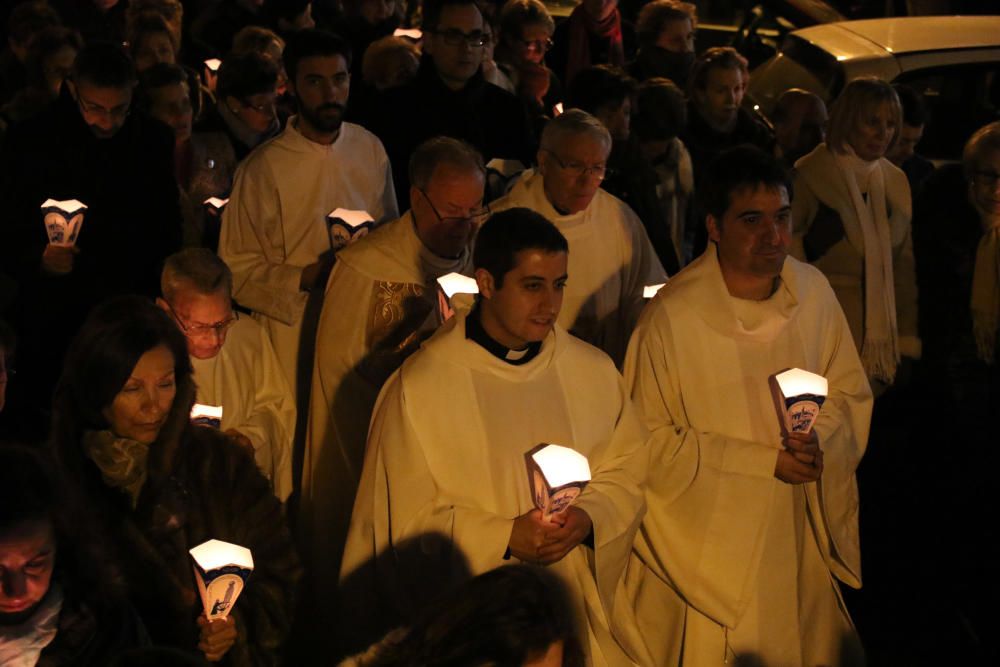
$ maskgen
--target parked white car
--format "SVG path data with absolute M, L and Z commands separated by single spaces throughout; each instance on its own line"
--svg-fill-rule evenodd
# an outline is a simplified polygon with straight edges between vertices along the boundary
M 768 119 L 778 97 L 788 88 L 799 87 L 816 93 L 829 104 L 849 80 L 859 76 L 874 75 L 891 82 L 910 85 L 923 95 L 931 112 L 931 118 L 920 146 L 920 153 L 936 159 L 956 159 L 965 141 L 976 128 L 1000 117 L 1000 16 L 936 16 L 845 21 L 809 27 L 789 33 L 777 54 L 752 72 L 744 104 Z

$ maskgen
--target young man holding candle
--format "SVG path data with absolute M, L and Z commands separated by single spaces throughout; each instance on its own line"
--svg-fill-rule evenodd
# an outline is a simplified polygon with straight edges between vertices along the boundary
M 647 494 L 648 512 L 637 537 L 627 587 L 655 664 L 720 665 L 751 654 L 767 665 L 863 664 L 861 647 L 838 590 L 837 580 L 859 588 L 858 497 L 854 473 L 866 446 L 873 397 L 844 316 L 828 281 L 812 267 L 788 257 L 791 229 L 788 178 L 774 158 L 755 148 L 743 146 L 723 153 L 710 167 L 703 191 L 710 244 L 704 254 L 672 279 L 649 304 L 630 343 L 624 372 L 634 400 L 652 434 Z M 830 390 L 811 433 L 784 434 L 768 382 L 769 376 L 794 366 L 826 377 Z
M 471 313 L 459 312 L 389 379 L 376 405 L 341 573 L 341 597 L 351 609 L 351 640 L 361 646 L 380 632 L 406 622 L 437 593 L 513 559 L 546 565 L 567 583 L 583 634 L 587 665 L 653 664 L 645 654 L 630 612 L 618 592 L 633 538 L 644 511 L 642 480 L 647 462 L 646 436 L 612 362 L 603 353 L 570 335 L 556 323 L 567 278 L 568 242 L 543 216 L 522 207 L 495 215 L 479 231 L 473 256 L 480 296 Z M 570 447 L 588 458 L 593 479 L 567 511 L 548 524 L 535 507 L 524 455 L 542 442 Z

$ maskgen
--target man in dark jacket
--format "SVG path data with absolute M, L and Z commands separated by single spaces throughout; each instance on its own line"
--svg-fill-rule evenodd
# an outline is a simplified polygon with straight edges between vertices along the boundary
M 173 138 L 169 128 L 131 110 L 134 75 L 131 62 L 118 44 L 96 43 L 81 51 L 61 96 L 46 113 L 10 131 L 0 157 L 0 201 L 6 214 L 0 228 L 0 260 L 19 285 L 19 300 L 11 317 L 21 338 L 20 363 L 26 391 L 46 407 L 68 341 L 92 305 L 120 292 L 157 295 L 159 274 L 163 259 L 180 247 L 180 217 L 178 192 L 173 173 Z M 77 200 L 87 206 L 76 243 L 50 242 L 39 206 L 48 200 Z
M 386 92 L 379 110 L 371 119 L 358 119 L 377 134 L 382 141 L 390 158 L 398 202 L 401 210 L 409 206 L 409 184 L 407 169 L 409 156 L 420 143 L 434 136 L 443 135 L 465 140 L 479 150 L 487 162 L 493 158 L 516 159 L 528 166 L 536 148 L 525 109 L 515 96 L 484 80 L 481 66 L 486 37 L 482 14 L 473 0 L 437 0 L 424 4 L 424 57 L 415 79 L 407 85 Z

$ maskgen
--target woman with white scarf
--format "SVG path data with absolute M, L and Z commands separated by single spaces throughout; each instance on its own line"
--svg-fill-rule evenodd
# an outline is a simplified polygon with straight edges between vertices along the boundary
M 843 308 L 869 378 L 879 390 L 893 382 L 901 357 L 920 358 L 921 344 L 917 329 L 917 291 L 911 235 L 911 194 L 905 174 L 883 156 L 897 139 L 901 118 L 901 105 L 890 84 L 870 76 L 852 80 L 831 107 L 827 140 L 795 164 L 793 212 L 794 238 L 792 254 L 814 265 L 827 276 Z

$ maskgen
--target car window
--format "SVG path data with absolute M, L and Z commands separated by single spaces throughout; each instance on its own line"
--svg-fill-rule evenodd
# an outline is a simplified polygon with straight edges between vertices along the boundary
M 907 84 L 923 95 L 931 115 L 925 129 L 923 138 L 917 148 L 919 153 L 931 159 L 944 160 L 959 160 L 964 144 L 974 131 L 986 124 L 1000 118 L 1000 63 L 981 63 L 917 70 L 903 73 L 893 82 Z
M 779 54 L 753 71 L 751 75 L 747 93 L 750 102 L 764 115 L 769 117 L 778 98 L 785 90 L 796 87 L 805 89 L 818 95 L 829 103 L 834 94 L 842 88 L 844 75 L 842 67 L 831 54 L 794 35 L 788 35 Z

